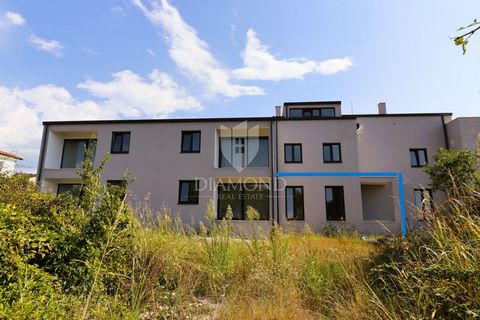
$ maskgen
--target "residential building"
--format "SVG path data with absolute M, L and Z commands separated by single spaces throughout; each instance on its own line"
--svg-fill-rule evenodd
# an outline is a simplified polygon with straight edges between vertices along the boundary
M 341 101 L 323 101 L 319 102 L 289 102 L 277 107 L 274 117 L 184 119 L 112 120 L 45 122 L 37 176 L 41 188 L 50 192 L 79 194 L 81 189 L 80 180 L 76 172 L 81 169 L 85 147 L 95 145 L 95 164 L 99 164 L 104 154 L 111 153 L 111 158 L 101 177 L 105 183 L 120 184 L 127 169 L 135 180 L 128 187 L 128 200 L 134 208 L 148 198 L 152 208 L 157 209 L 165 205 L 186 223 L 203 221 L 208 200 L 213 199 L 220 220 L 230 204 L 236 226 L 245 223 L 247 206 L 253 206 L 260 214 L 259 224 L 268 229 L 274 220 L 286 229 L 303 229 L 306 223 L 315 231 L 331 224 L 358 228 L 361 232 L 380 233 L 388 230 L 395 232 L 403 231 L 409 226 L 415 226 L 425 210 L 429 210 L 431 199 L 441 201 L 445 195 L 431 191 L 431 182 L 423 167 L 432 161 L 432 156 L 438 148 L 472 148 L 480 127 L 480 118 L 459 118 L 452 120 L 452 113 L 388 114 L 384 103 L 379 103 L 379 114 L 341 115 Z
M 11 176 L 15 173 L 15 168 L 17 161 L 22 160 L 24 160 L 22 158 L 15 154 L 9 152 L 3 151 L 0 150 L 0 174 Z

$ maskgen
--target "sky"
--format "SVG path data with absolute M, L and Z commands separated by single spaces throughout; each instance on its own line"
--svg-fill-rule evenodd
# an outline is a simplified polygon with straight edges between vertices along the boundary
M 455 116 L 480 116 L 480 36 L 471 39 L 466 56 L 451 41 L 457 29 L 480 17 L 480 5 L 477 0 L 466 1 L 428 0 L 423 1 L 271 0 L 224 0 L 206 1 L 184 0 L 34 0 L 1 0 L 0 5 L 0 150 L 18 153 L 25 159 L 17 165 L 21 171 L 32 172 L 36 169 L 42 132 L 42 121 L 53 120 L 273 116 L 275 106 L 290 101 L 342 100 L 342 113 L 377 113 L 377 102 L 386 102 L 388 113 L 417 112 L 453 112 Z

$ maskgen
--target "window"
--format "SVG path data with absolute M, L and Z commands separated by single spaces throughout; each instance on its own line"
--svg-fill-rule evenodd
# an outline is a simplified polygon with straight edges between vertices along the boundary
M 345 219 L 344 193 L 343 186 L 326 186 L 325 191 L 326 211 L 327 221 L 344 221 Z
M 200 152 L 201 132 L 199 131 L 182 131 L 182 135 L 181 150 L 182 153 L 198 153 Z
M 324 143 L 323 146 L 323 157 L 324 163 L 338 163 L 342 162 L 341 155 L 341 147 L 340 143 Z
M 423 167 L 427 165 L 428 161 L 426 149 L 410 149 L 410 153 L 411 167 Z
M 432 190 L 430 189 L 414 189 L 414 193 L 415 205 L 417 208 L 427 212 L 432 210 L 433 208 L 433 199 Z
M 70 195 L 76 197 L 80 197 L 81 195 L 81 184 L 58 184 L 57 189 L 57 195 Z
M 124 198 L 126 194 L 127 185 L 127 181 L 125 180 L 107 180 L 107 188 L 111 191 L 116 194 L 121 198 Z
M 286 187 L 285 191 L 286 193 L 286 216 L 288 220 L 304 220 L 304 206 L 303 187 L 295 186 L 297 187 Z
M 198 204 L 199 200 L 199 194 L 198 187 L 199 185 L 198 180 L 181 180 L 179 183 L 179 191 L 178 204 Z
M 245 152 L 245 138 L 235 138 L 235 153 L 238 154 L 244 154 Z
M 61 164 L 61 168 L 80 168 L 83 166 L 83 162 L 85 158 L 85 149 L 89 148 L 93 148 L 93 158 L 95 154 L 96 140 L 84 139 L 65 139 L 63 148 Z
M 285 163 L 301 163 L 302 161 L 302 145 L 300 144 L 285 144 L 284 147 L 284 159 Z
M 246 211 L 249 205 L 250 206 L 256 209 L 260 214 L 260 220 L 269 220 L 269 188 L 268 184 L 262 183 L 232 183 L 228 184 L 218 184 L 218 219 L 223 219 L 227 210 L 229 204 L 232 209 L 234 220 L 246 220 Z
M 125 153 L 129 153 L 130 139 L 130 132 L 113 132 L 112 135 L 111 153 L 114 154 Z
M 322 118 L 335 117 L 335 108 L 327 107 L 329 108 L 295 108 L 289 109 L 289 117 L 291 118 L 312 117 L 320 117 Z
M 235 167 L 239 168 L 252 167 L 268 167 L 269 165 L 268 161 L 269 157 L 269 144 L 268 137 L 220 137 L 219 142 L 219 168 L 228 167 Z

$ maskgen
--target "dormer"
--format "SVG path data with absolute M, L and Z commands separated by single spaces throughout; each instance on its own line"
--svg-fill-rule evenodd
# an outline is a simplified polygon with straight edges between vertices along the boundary
M 341 117 L 341 101 L 317 101 L 315 102 L 288 102 L 284 103 L 283 112 L 283 116 L 289 118 L 326 118 Z

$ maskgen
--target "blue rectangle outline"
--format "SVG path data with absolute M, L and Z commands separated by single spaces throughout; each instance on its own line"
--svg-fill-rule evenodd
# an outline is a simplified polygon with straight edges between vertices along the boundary
M 360 177 L 364 178 L 373 177 L 392 177 L 397 178 L 398 182 L 399 201 L 401 217 L 401 227 L 402 235 L 406 237 L 407 231 L 406 221 L 405 204 L 404 192 L 403 183 L 403 174 L 400 172 L 277 172 L 275 175 L 278 177 Z

